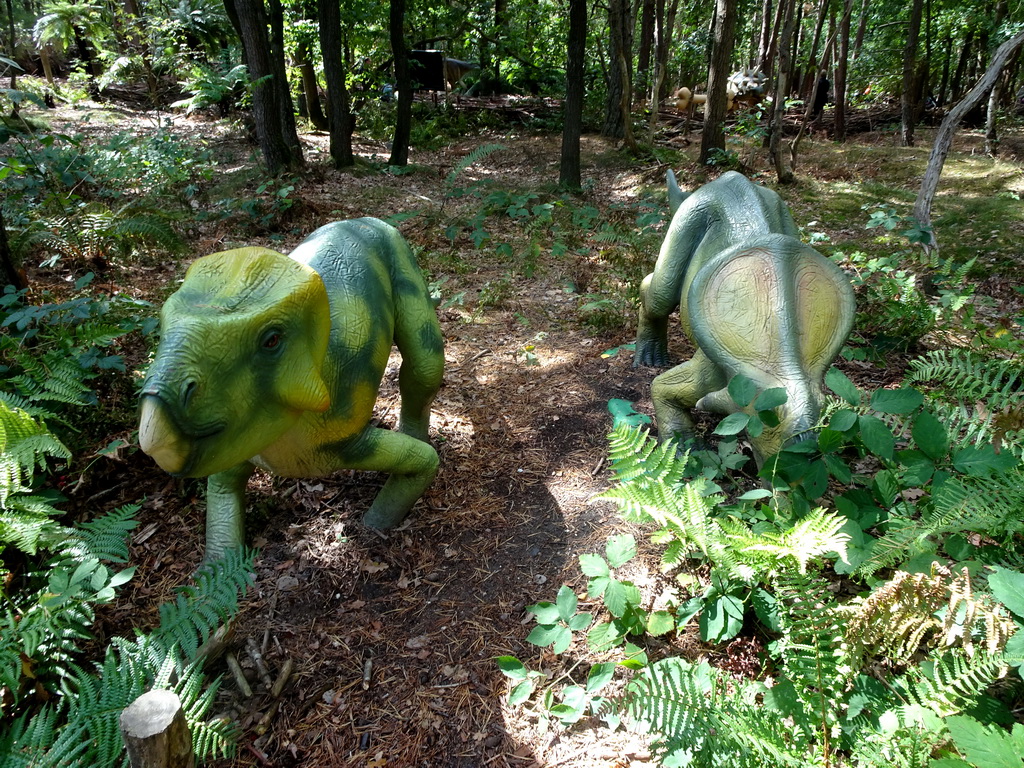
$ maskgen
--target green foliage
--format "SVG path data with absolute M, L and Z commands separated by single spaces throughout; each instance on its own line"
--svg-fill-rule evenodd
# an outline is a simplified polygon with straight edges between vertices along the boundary
M 5 375 L 0 391 L 0 399 L 47 418 L 70 422 L 65 411 L 95 406 L 99 400 L 89 383 L 105 372 L 126 370 L 123 358 L 110 349 L 119 338 L 133 331 L 152 333 L 157 321 L 148 311 L 150 305 L 121 296 L 98 298 L 90 294 L 86 289 L 93 276 L 90 272 L 76 283 L 77 296 L 60 302 L 26 303 L 26 293 L 8 288 L 0 298 L 0 365 Z
M 653 732 L 658 757 L 667 766 L 925 766 L 945 767 L 987 764 L 967 755 L 982 733 L 994 734 L 989 748 L 995 760 L 1017 736 L 990 728 L 1010 716 L 1003 704 L 989 695 L 992 684 L 1024 661 L 1024 574 L 1007 563 L 1019 563 L 1022 467 L 1018 458 L 952 429 L 933 412 L 923 393 L 909 387 L 863 392 L 835 368 L 825 379 L 835 396 L 813 436 L 766 460 L 764 475 L 773 485 L 728 499 L 715 480 L 726 480 L 727 467 L 693 458 L 708 451 L 681 451 L 672 440 L 656 444 L 638 424 L 628 403 L 609 406 L 617 420 L 610 436 L 610 466 L 615 484 L 599 498 L 616 500 L 628 520 L 645 525 L 662 556 L 661 570 L 676 577 L 666 607 L 647 607 L 643 594 L 621 571 L 639 568 L 633 536 L 610 537 L 605 553 L 580 556 L 590 599 L 601 605 L 606 616 L 577 612 L 577 595 L 564 586 L 555 602 L 530 607 L 539 622 L 528 640 L 560 654 L 570 651 L 585 631 L 589 651 L 606 655 L 625 645 L 623 694 L 610 697 L 592 694 L 573 668 L 549 680 L 513 657 L 501 659 L 502 670 L 515 681 L 514 703 L 535 708 L 567 726 L 591 715 L 614 727 L 626 715 Z M 702 641 L 718 644 L 749 628 L 750 608 L 770 637 L 770 681 L 739 681 L 716 668 L 671 657 L 650 663 L 639 647 L 648 638 L 684 631 L 695 616 Z M 740 377 L 729 384 L 732 397 L 752 413 L 771 412 L 785 397 L 759 392 Z M 832 563 L 837 573 L 865 579 L 869 588 L 856 598 L 841 597 L 825 570 Z M 986 590 L 975 576 L 984 563 L 997 563 Z M 974 379 L 943 379 L 956 392 Z M 836 513 L 811 504 L 820 498 L 836 506 Z M 956 569 L 935 561 L 958 561 Z

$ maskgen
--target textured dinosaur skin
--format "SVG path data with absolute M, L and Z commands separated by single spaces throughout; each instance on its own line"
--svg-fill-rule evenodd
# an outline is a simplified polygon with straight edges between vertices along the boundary
M 678 306 L 682 327 L 697 348 L 693 358 L 657 376 L 652 383 L 652 397 L 660 439 L 676 436 L 682 440 L 696 436 L 691 408 L 726 414 L 738 410 L 727 390 L 729 379 L 743 373 L 762 389 L 784 387 L 789 400 L 777 410 L 781 422 L 751 441 L 758 464 L 815 424 L 820 414 L 823 375 L 851 331 L 856 305 L 850 281 L 837 266 L 798 239 L 798 230 L 784 202 L 776 193 L 753 183 L 737 172 L 729 172 L 685 197 L 669 171 L 669 195 L 674 214 L 652 274 L 643 281 L 634 365 L 668 366 L 667 332 L 669 315 Z
M 400 523 L 436 475 L 439 457 L 428 441 L 430 410 L 443 374 L 443 338 L 428 291 L 410 249 L 396 229 L 379 220 L 367 218 L 329 224 L 315 231 L 288 256 L 263 248 L 244 248 L 202 257 L 191 266 L 180 289 L 166 300 L 161 316 L 161 341 L 141 391 L 139 445 L 166 471 L 178 477 L 208 477 L 206 559 L 214 559 L 243 542 L 245 486 L 256 466 L 285 477 L 319 477 L 343 468 L 381 471 L 391 474 L 362 520 L 369 526 L 386 529 Z M 371 425 L 372 412 L 393 343 L 402 353 L 399 381 L 401 408 L 398 432 Z

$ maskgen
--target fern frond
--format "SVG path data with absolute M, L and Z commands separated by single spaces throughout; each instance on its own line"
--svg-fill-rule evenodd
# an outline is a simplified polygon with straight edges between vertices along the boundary
M 176 600 L 160 606 L 160 626 L 152 633 L 155 639 L 168 645 L 178 645 L 187 657 L 193 657 L 198 648 L 217 627 L 237 611 L 239 596 L 245 593 L 251 584 L 251 576 L 255 554 L 250 550 L 241 548 L 228 551 L 223 558 L 204 565 L 195 576 L 196 586 L 182 586 L 176 590 Z
M 1024 427 L 1024 401 L 1020 395 L 1024 384 L 1024 367 L 1019 360 L 997 360 L 963 349 L 931 350 L 921 358 L 911 361 L 906 380 L 907 384 L 930 384 L 933 388 L 934 407 L 956 444 L 963 446 L 996 441 L 1018 456 L 1024 455 L 1024 437 L 1020 433 Z
M 926 642 L 944 649 L 960 647 L 966 655 L 974 655 L 976 638 L 989 656 L 1002 651 L 1016 627 L 986 595 L 973 595 L 969 573 L 964 569 L 955 575 L 946 567 L 934 565 L 931 574 L 898 572 L 887 582 L 875 588 L 868 596 L 854 599 L 840 609 L 846 617 L 846 651 L 854 668 L 859 668 L 866 657 L 886 657 L 897 663 L 907 663 Z
M 129 555 L 128 541 L 130 532 L 139 525 L 134 516 L 141 509 L 140 505 L 128 504 L 108 512 L 88 522 L 79 524 L 66 541 L 65 555 L 81 560 L 91 557 L 105 562 L 120 563 L 127 562 Z
M 827 581 L 816 574 L 801 573 L 786 568 L 775 575 L 776 597 L 781 608 L 780 619 L 783 629 L 783 636 L 778 647 L 786 677 L 793 683 L 798 697 L 805 705 L 809 717 L 813 717 L 823 745 L 828 745 L 829 735 L 839 720 L 841 703 L 854 675 L 844 649 L 842 621 Z
M 653 482 L 674 486 L 682 482 L 686 465 L 688 461 L 688 454 L 679 454 L 678 444 L 673 439 L 659 443 L 650 436 L 646 428 L 619 423 L 609 435 L 609 464 L 616 480 L 625 483 L 643 478 Z
M 908 705 L 929 709 L 942 717 L 951 716 L 971 707 L 993 682 L 1005 674 L 1008 663 L 1020 663 L 1004 655 L 978 654 L 972 657 L 955 651 L 922 667 L 912 669 L 904 676 L 894 681 L 894 687 L 903 691 Z
M 492 143 L 482 145 L 476 148 L 460 161 L 456 165 L 446 178 L 446 183 L 449 187 L 454 184 L 460 174 L 492 153 L 506 149 L 504 145 Z

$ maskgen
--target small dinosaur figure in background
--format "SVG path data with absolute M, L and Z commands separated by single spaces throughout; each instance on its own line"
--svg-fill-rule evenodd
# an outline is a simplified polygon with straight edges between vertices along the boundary
M 430 410 L 444 371 L 443 338 L 427 288 L 407 243 L 394 228 L 375 218 L 332 223 L 316 230 L 288 256 L 263 248 L 244 248 L 206 256 L 192 264 L 180 289 L 167 300 L 161 314 L 161 342 L 142 388 L 139 436 L 141 448 L 174 477 L 208 477 L 206 559 L 214 559 L 242 543 L 246 482 L 257 466 L 284 477 L 317 477 L 342 469 L 376 470 L 391 474 L 362 520 L 371 527 L 388 528 L 399 524 L 435 477 L 439 457 L 428 441 Z M 398 432 L 372 425 L 373 409 L 393 343 L 402 353 L 399 381 L 401 408 Z
M 667 336 L 668 316 L 678 306 L 683 329 L 697 347 L 694 357 L 653 379 L 652 397 L 660 439 L 695 437 L 691 408 L 726 414 L 739 410 L 726 389 L 735 374 L 744 374 L 762 389 L 784 387 L 788 401 L 778 409 L 780 423 L 751 441 L 758 464 L 815 424 L 820 414 L 824 374 L 852 329 L 856 304 L 849 280 L 837 266 L 798 239 L 798 230 L 786 205 L 776 193 L 749 181 L 739 173 L 729 172 L 686 196 L 668 171 L 669 200 L 674 214 L 653 272 L 643 280 L 634 365 L 668 366 Z

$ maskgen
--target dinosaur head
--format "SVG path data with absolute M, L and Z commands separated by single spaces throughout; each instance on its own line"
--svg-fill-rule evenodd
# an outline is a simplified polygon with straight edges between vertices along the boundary
M 161 314 L 161 341 L 141 391 L 139 445 L 166 471 L 177 476 L 201 477 L 223 471 L 254 456 L 281 437 L 306 411 L 325 412 L 331 404 L 322 373 L 330 330 L 330 313 L 325 287 L 316 272 L 282 254 L 263 248 L 244 248 L 206 256 L 192 264 L 180 289 L 166 301 Z

